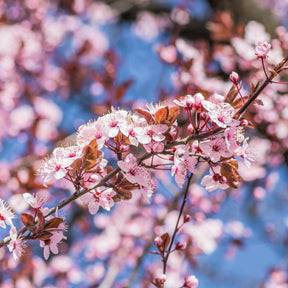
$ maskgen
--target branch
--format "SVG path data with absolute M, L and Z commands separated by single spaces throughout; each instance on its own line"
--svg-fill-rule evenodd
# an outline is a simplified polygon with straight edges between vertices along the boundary
M 188 193 L 190 184 L 193 176 L 194 174 L 190 173 L 192 174 L 189 176 L 185 191 L 184 196 L 181 207 L 179 211 L 178 219 L 177 220 L 174 230 L 171 240 L 170 244 L 166 253 L 166 255 L 163 259 L 163 273 L 165 276 L 166 272 L 167 264 L 169 257 L 170 256 L 172 247 L 174 243 L 175 237 L 178 231 L 179 225 L 180 220 L 184 209 L 185 204 L 187 200 Z

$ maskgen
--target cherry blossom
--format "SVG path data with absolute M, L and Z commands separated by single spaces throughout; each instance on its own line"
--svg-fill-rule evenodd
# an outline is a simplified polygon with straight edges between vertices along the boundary
M 175 180 L 179 187 L 182 187 L 185 181 L 187 176 L 187 172 L 189 171 L 193 173 L 196 173 L 196 166 L 198 161 L 196 157 L 194 156 L 190 156 L 189 154 L 189 150 L 184 146 L 179 146 L 175 152 L 174 159 L 174 164 L 172 167 L 171 171 L 172 177 L 175 173 Z
M 39 192 L 34 196 L 32 194 L 28 193 L 24 193 L 23 196 L 24 200 L 33 208 L 36 210 L 39 208 L 44 215 L 48 214 L 49 210 L 49 208 L 48 207 L 44 208 L 43 205 L 46 204 L 47 201 L 49 196 L 46 190 L 41 190 L 43 191 Z
M 136 132 L 136 137 L 140 144 L 148 144 L 153 140 L 157 142 L 160 142 L 164 140 L 165 138 L 165 136 L 163 135 L 167 130 L 168 129 L 166 125 L 162 124 L 158 124 L 160 125 L 150 125 L 143 127 L 135 127 L 134 131 Z
M 12 226 L 13 226 L 12 218 L 16 218 L 16 217 L 14 213 L 8 205 L 1 199 L 0 200 L 0 227 L 4 228 L 4 229 L 6 228 L 6 224 Z
M 205 186 L 205 189 L 210 192 L 218 188 L 225 190 L 226 189 L 230 187 L 226 184 L 225 177 L 224 177 L 219 174 L 220 170 L 220 167 L 218 166 L 213 168 L 213 172 L 211 168 L 210 171 L 210 175 L 206 175 L 202 178 L 201 183 L 201 185 Z
M 10 252 L 13 252 L 13 257 L 15 261 L 18 261 L 21 256 L 24 252 L 25 245 L 22 239 L 18 238 L 17 237 L 17 231 L 15 227 L 13 225 L 10 230 L 10 234 L 11 240 L 9 244 L 8 243 L 8 248 Z
M 235 72 L 233 71 L 229 76 L 229 78 L 232 83 L 237 85 L 239 82 L 239 75 Z
M 97 121 L 91 122 L 88 123 L 79 127 L 77 133 L 77 143 L 80 147 L 84 147 L 90 143 L 93 139 L 97 140 L 98 147 L 100 150 L 103 146 L 105 142 L 108 137 L 108 134 L 106 129 L 102 129 L 104 128 L 100 117 L 99 119 L 98 117 Z
M 112 198 L 117 193 L 111 188 L 100 188 L 93 191 L 91 191 L 80 197 L 80 199 L 84 204 L 88 206 L 89 213 L 93 215 L 96 214 L 100 207 L 100 206 L 110 212 L 110 208 L 114 205 L 114 202 Z
M 231 126 L 235 126 L 239 125 L 239 121 L 234 119 L 233 116 L 234 118 L 235 111 L 233 107 L 228 103 L 215 104 L 209 101 L 204 100 L 202 103 L 203 107 L 208 111 L 208 114 L 211 120 L 216 123 L 219 127 L 225 128 Z
M 80 158 L 82 154 L 82 150 L 81 147 L 77 146 L 71 146 L 67 147 L 59 147 L 55 148 L 52 154 L 51 158 L 49 158 L 43 162 L 41 166 L 38 170 L 38 175 L 40 175 L 43 179 L 44 183 L 48 182 L 51 179 L 56 178 L 54 179 L 59 179 L 64 178 L 67 173 L 69 169 L 69 167 L 76 159 Z
M 271 45 L 269 42 L 265 41 L 263 42 L 257 42 L 255 46 L 255 56 L 256 54 L 257 58 L 260 58 L 264 59 L 266 58 L 269 51 L 270 51 Z
M 183 287 L 192 288 L 194 288 L 198 287 L 198 280 L 194 275 L 190 275 L 186 277 L 185 276 L 185 281 Z
M 118 161 L 118 165 L 125 173 L 126 171 L 125 176 L 128 181 L 132 183 L 136 183 L 146 187 L 147 183 L 147 182 L 150 177 L 149 173 L 147 169 L 138 165 L 137 160 L 133 154 L 128 154 L 125 158 L 124 162 L 123 160 Z
M 57 254 L 59 253 L 58 244 L 62 241 L 63 237 L 64 236 L 59 233 L 55 232 L 53 232 L 53 234 L 49 239 L 42 241 L 40 241 L 40 247 L 44 247 L 44 258 L 47 260 L 49 257 L 51 251 L 53 254 Z
M 211 159 L 215 163 L 219 161 L 221 157 L 223 157 L 227 158 L 232 156 L 234 151 L 232 150 L 228 150 L 228 148 L 225 141 L 222 137 L 217 137 L 217 138 L 207 141 L 201 142 L 200 141 L 199 146 L 205 155 Z

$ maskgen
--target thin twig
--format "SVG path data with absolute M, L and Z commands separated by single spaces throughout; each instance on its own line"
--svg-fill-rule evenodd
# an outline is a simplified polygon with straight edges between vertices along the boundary
M 166 255 L 163 259 L 163 274 L 166 274 L 166 270 L 169 257 L 171 253 L 172 247 L 174 243 L 175 237 L 178 231 L 178 228 L 180 220 L 181 219 L 185 204 L 186 203 L 189 189 L 190 183 L 194 174 L 192 172 L 188 179 L 184 195 L 181 207 L 179 211 L 178 219 L 177 220 L 172 237 L 167 252 L 166 250 Z

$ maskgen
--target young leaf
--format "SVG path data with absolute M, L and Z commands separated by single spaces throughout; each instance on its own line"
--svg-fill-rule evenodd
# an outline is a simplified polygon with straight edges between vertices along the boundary
M 150 123 L 152 118 L 151 114 L 147 111 L 143 110 L 139 108 L 140 109 L 134 109 L 134 111 L 138 113 L 145 118 L 148 123 Z
M 48 231 L 41 231 L 40 234 L 39 232 L 35 238 L 35 240 L 40 240 L 44 241 L 47 240 L 53 236 L 53 233 L 52 233 Z
M 168 120 L 170 123 L 174 123 L 177 119 L 179 115 L 179 108 L 177 107 L 172 107 L 169 109 L 169 113 Z
M 43 214 L 38 208 L 37 213 L 38 219 L 38 223 L 37 227 L 36 232 L 37 233 L 43 230 L 45 225 L 45 219 Z
M 128 80 L 116 87 L 115 96 L 116 100 L 121 100 L 133 82 L 133 80 L 131 79 L 129 80 Z
M 51 219 L 48 221 L 46 223 L 44 227 L 45 230 L 49 229 L 58 228 L 60 224 L 64 221 L 62 218 L 56 217 L 52 219 Z
M 87 171 L 88 171 L 94 167 L 96 165 L 97 161 L 98 144 L 96 139 L 93 139 L 84 149 L 83 163 L 83 168 Z
M 161 237 L 163 241 L 163 247 L 165 251 L 168 247 L 170 243 L 170 237 L 168 233 L 165 233 L 161 235 Z
M 164 107 L 158 110 L 155 114 L 155 124 L 159 124 L 166 120 L 168 116 L 169 112 L 167 105 L 166 107 Z
M 241 182 L 242 178 L 239 173 L 238 170 L 238 165 L 237 161 L 233 160 L 228 162 L 222 163 L 221 168 L 221 175 L 226 177 L 227 180 L 227 184 L 231 187 L 236 189 L 239 188 L 240 180 Z
M 21 214 L 21 219 L 27 230 L 28 230 L 34 233 L 36 230 L 36 226 L 34 217 L 32 215 L 24 213 Z

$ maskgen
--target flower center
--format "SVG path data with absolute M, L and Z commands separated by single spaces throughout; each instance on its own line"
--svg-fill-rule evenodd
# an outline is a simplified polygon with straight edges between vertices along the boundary
M 0 215 L 0 221 L 5 221 L 6 219 L 6 217 L 1 214 Z
M 215 143 L 212 147 L 213 151 L 218 152 L 221 150 L 220 146 L 216 144 Z
M 112 121 L 110 124 L 111 129 L 112 128 L 117 127 L 118 123 L 118 121 Z

